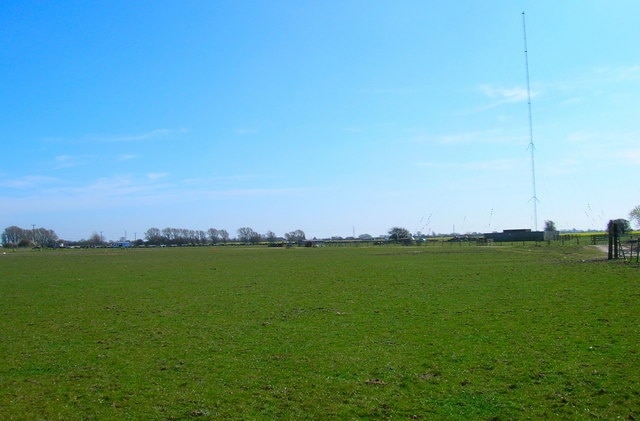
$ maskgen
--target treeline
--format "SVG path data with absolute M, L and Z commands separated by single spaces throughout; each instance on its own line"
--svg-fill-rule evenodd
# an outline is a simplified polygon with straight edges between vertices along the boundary
M 249 227 L 238 228 L 236 237 L 231 237 L 227 230 L 223 229 L 209 228 L 207 231 L 181 228 L 149 228 L 144 234 L 144 239 L 136 239 L 132 241 L 122 237 L 119 241 L 105 241 L 101 233 L 94 232 L 89 238 L 76 241 L 69 241 L 61 240 L 53 230 L 42 228 L 25 229 L 15 226 L 5 228 L 1 237 L 3 246 L 8 248 L 23 247 L 45 247 L 49 248 L 69 246 L 92 247 L 99 247 L 127 243 L 134 246 L 153 245 L 191 245 L 224 244 L 231 242 L 249 244 L 287 242 L 293 243 L 305 240 L 305 233 L 301 230 L 292 231 L 280 236 L 271 231 L 261 234 Z
M 4 247 L 14 248 L 17 247 L 56 247 L 58 243 L 59 239 L 56 233 L 52 230 L 40 227 L 40 228 L 25 229 L 15 226 L 6 227 L 1 236 L 2 243 Z
M 242 227 L 237 230 L 237 236 L 233 239 L 226 230 L 222 229 L 210 228 L 206 231 L 202 230 L 197 230 L 177 228 L 167 228 L 161 229 L 153 227 L 148 229 L 144 234 L 147 244 L 152 245 L 174 244 L 178 245 L 191 244 L 197 245 L 208 244 L 225 244 L 231 241 L 250 244 L 257 244 L 263 242 L 267 242 L 272 243 L 281 241 L 294 242 L 305 240 L 305 233 L 301 230 L 297 230 L 286 233 L 283 238 L 270 231 L 262 235 L 249 227 Z
M 167 228 L 161 229 L 153 227 L 148 229 L 144 234 L 147 244 L 152 245 L 174 244 L 178 245 L 189 244 L 194 244 L 225 243 L 231 240 L 227 230 L 211 228 L 206 231 L 180 228 Z

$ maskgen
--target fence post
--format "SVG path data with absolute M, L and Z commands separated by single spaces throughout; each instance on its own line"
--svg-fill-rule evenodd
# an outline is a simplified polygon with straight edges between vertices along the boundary
M 607 227 L 608 237 L 608 260 L 614 259 L 613 258 L 613 246 L 614 242 L 613 237 L 613 222 L 614 221 L 610 220 Z

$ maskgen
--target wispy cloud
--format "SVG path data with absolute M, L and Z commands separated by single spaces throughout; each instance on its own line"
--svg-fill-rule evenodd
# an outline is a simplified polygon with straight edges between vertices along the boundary
M 563 96 L 566 97 L 559 102 L 563 105 L 573 105 L 585 102 L 589 97 L 598 96 L 596 97 L 606 96 L 622 92 L 626 93 L 629 92 L 629 83 L 637 83 L 640 79 L 640 65 L 628 65 L 626 66 L 605 66 L 588 69 L 582 72 L 574 74 L 569 78 L 541 83 L 539 86 L 543 86 L 546 93 Z
M 7 180 L 0 180 L 0 187 L 23 191 L 19 197 L 0 191 L 5 208 L 17 211 L 34 206 L 44 207 L 53 211 L 103 209 L 110 206 L 142 206 L 183 203 L 188 201 L 216 200 L 231 197 L 263 197 L 295 195 L 314 190 L 314 188 L 269 186 L 263 187 L 241 187 L 229 185 L 211 189 L 211 183 L 193 183 L 188 180 L 179 180 L 171 179 L 170 174 L 161 172 L 138 175 L 125 174 L 99 178 L 82 182 L 45 177 L 31 176 Z M 232 175 L 229 179 L 237 179 Z
M 567 134 L 564 140 L 570 148 L 568 152 L 571 156 L 572 160 L 580 159 L 582 168 L 617 168 L 629 165 L 635 166 L 640 164 L 640 148 L 637 146 L 640 142 L 640 132 L 620 132 L 588 131 L 578 131 Z
M 435 135 L 416 132 L 412 133 L 409 138 L 409 142 L 414 143 L 429 143 L 450 144 L 473 143 L 492 144 L 514 142 L 522 143 L 523 139 L 506 134 L 502 129 L 492 129 L 480 131 L 470 131 Z
M 62 154 L 54 157 L 54 162 L 52 166 L 53 169 L 58 170 L 89 165 L 99 158 L 91 155 L 70 155 Z M 121 154 L 114 157 L 100 157 L 99 160 L 110 159 L 120 162 L 136 159 L 139 156 L 132 154 Z
M 571 105 L 578 104 L 582 103 L 584 101 L 583 98 L 579 97 L 575 96 L 577 97 L 571 97 L 566 99 L 561 102 L 561 104 L 567 106 Z
M 99 210 L 107 209 L 114 206 L 130 206 L 134 204 L 141 204 L 162 201 L 165 194 L 170 194 L 172 185 L 165 183 L 159 183 L 155 180 L 131 175 L 120 175 L 111 177 L 103 177 L 83 182 L 35 177 L 29 177 L 0 184 L 23 189 L 22 193 L 18 198 L 6 193 L 0 192 L 7 211 L 17 212 L 35 207 L 47 209 L 53 212 L 60 211 L 76 211 Z
M 595 69 L 596 76 L 600 77 L 603 81 L 616 82 L 625 82 L 631 80 L 640 80 L 640 65 L 629 65 L 625 66 L 606 66 L 600 67 Z
M 209 187 L 213 185 L 227 185 L 230 183 L 245 182 L 258 179 L 264 180 L 266 176 L 260 176 L 253 174 L 232 174 L 232 175 L 209 177 L 193 178 L 187 178 L 182 181 L 185 185 L 194 186 L 204 186 Z
M 258 131 L 257 129 L 249 128 L 237 128 L 234 130 L 234 134 L 239 136 L 243 136 L 254 135 L 258 133 Z
M 525 102 L 528 98 L 528 94 L 526 88 L 522 87 L 512 87 L 508 88 L 500 86 L 495 86 L 488 84 L 483 84 L 478 87 L 479 92 L 492 101 L 481 109 L 487 109 L 496 107 L 503 104 Z M 538 91 L 531 91 L 531 96 L 532 98 L 538 95 Z
M 65 154 L 54 157 L 54 163 L 53 168 L 57 170 L 61 169 L 70 168 L 86 165 L 93 157 L 86 155 L 68 155 Z
M 233 189 L 214 191 L 209 193 L 210 196 L 217 197 L 226 197 L 231 196 L 250 197 L 279 196 L 295 194 L 303 192 L 313 191 L 316 189 L 310 188 L 248 188 L 246 189 Z
M 589 142 L 594 140 L 594 138 L 595 134 L 593 133 L 581 131 L 578 131 L 570 133 L 566 136 L 567 143 L 584 143 Z
M 640 148 L 637 148 L 633 149 L 629 149 L 620 151 L 617 155 L 618 158 L 633 165 L 640 165 Z
M 636 132 L 630 131 L 626 132 L 612 131 L 608 132 L 598 131 L 575 131 L 570 133 L 566 137 L 566 141 L 570 143 L 598 145 L 602 145 L 608 148 L 630 145 L 636 145 L 640 139 L 640 132 Z
M 55 157 L 55 168 L 58 169 L 73 167 L 77 165 L 76 163 L 76 159 L 73 157 L 69 155 L 60 155 Z
M 150 141 L 170 138 L 187 132 L 188 130 L 183 128 L 184 129 L 156 129 L 144 133 L 123 135 L 103 136 L 99 136 L 95 138 L 96 141 L 109 143 L 112 142 L 131 142 Z
M 512 136 L 507 136 L 503 131 L 495 129 L 497 130 L 479 131 L 475 131 L 451 134 L 439 136 L 439 142 L 447 144 L 454 143 L 500 143 L 511 142 L 514 140 Z
M 48 142 L 77 144 L 82 143 L 117 143 L 138 142 L 161 141 L 175 138 L 189 131 L 190 130 L 184 128 L 178 129 L 166 129 L 156 129 L 141 133 L 89 135 L 79 138 L 74 139 L 64 138 L 56 138 L 54 137 L 43 139 Z
M 127 161 L 132 160 L 137 158 L 137 155 L 131 154 L 120 154 L 117 158 L 118 161 Z
M 53 184 L 59 181 L 59 179 L 51 177 L 40 176 L 32 175 L 28 175 L 18 178 L 12 179 L 0 180 L 0 186 L 7 188 L 14 189 L 31 189 Z
M 80 184 L 61 186 L 48 189 L 46 193 L 58 195 L 67 195 L 70 197 L 75 197 L 81 195 L 86 195 L 94 197 L 99 196 L 103 198 L 118 196 L 124 196 L 155 188 L 144 179 L 139 179 L 130 175 L 119 175 L 111 177 L 101 177 L 86 184 Z
M 560 102 L 564 105 L 571 105 L 583 102 L 587 96 L 610 94 L 617 91 L 614 85 L 640 81 L 640 65 L 634 64 L 625 66 L 605 66 L 591 69 L 574 75 L 570 79 L 551 81 L 540 81 L 536 84 L 536 88 L 531 87 L 530 94 L 532 99 L 540 96 L 543 89 L 546 94 L 559 94 L 567 97 Z M 528 95 L 526 87 L 522 86 L 507 87 L 493 84 L 481 84 L 475 89 L 480 93 L 490 102 L 474 110 L 475 112 L 484 111 L 506 104 L 522 103 L 527 101 Z
M 475 171 L 501 171 L 517 169 L 522 166 L 522 160 L 514 159 L 503 159 L 499 160 L 492 160 L 468 162 L 421 162 L 416 165 L 420 166 L 441 169 L 449 169 Z
M 583 166 L 582 161 L 572 157 L 561 160 L 550 165 L 545 166 L 541 172 L 543 173 L 545 172 L 552 175 L 566 175 L 578 173 Z
M 396 87 L 394 88 L 372 88 L 364 89 L 363 92 L 367 94 L 386 95 L 399 95 L 410 94 L 416 90 L 409 88 L 402 88 Z
M 146 178 L 149 180 L 157 180 L 168 177 L 168 173 L 160 172 L 162 173 L 150 173 L 146 174 Z

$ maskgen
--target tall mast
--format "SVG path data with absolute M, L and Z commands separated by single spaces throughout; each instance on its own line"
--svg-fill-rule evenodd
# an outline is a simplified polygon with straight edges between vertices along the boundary
M 532 187 L 532 191 L 533 195 L 531 199 L 533 203 L 534 229 L 536 232 L 538 227 L 537 218 L 537 203 L 538 201 L 536 191 L 535 162 L 534 155 L 535 148 L 533 138 L 532 110 L 531 103 L 530 82 L 529 71 L 528 54 L 526 30 L 525 13 L 523 10 L 522 15 L 522 19 L 523 31 L 526 78 L 528 112 L 529 130 L 529 136 L 530 140 L 529 144 L 531 163 Z

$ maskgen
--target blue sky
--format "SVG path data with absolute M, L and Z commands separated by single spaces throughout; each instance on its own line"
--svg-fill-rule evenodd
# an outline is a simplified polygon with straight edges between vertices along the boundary
M 522 21 L 525 10 L 532 105 L 538 228 L 551 219 L 561 229 L 603 229 L 610 218 L 625 217 L 638 204 L 640 57 L 638 53 L 640 2 L 633 0 L 375 1 L 113 1 L 101 2 L 71 1 L 5 1 L 0 8 L 0 138 L 3 150 L 0 166 L 0 226 L 41 227 L 52 229 L 62 238 L 75 241 L 100 231 L 108 239 L 141 237 L 148 228 L 226 229 L 233 237 L 240 226 L 280 235 L 300 228 L 310 237 L 382 234 L 395 225 L 430 233 L 499 231 L 514 228 L 535 228 Z

